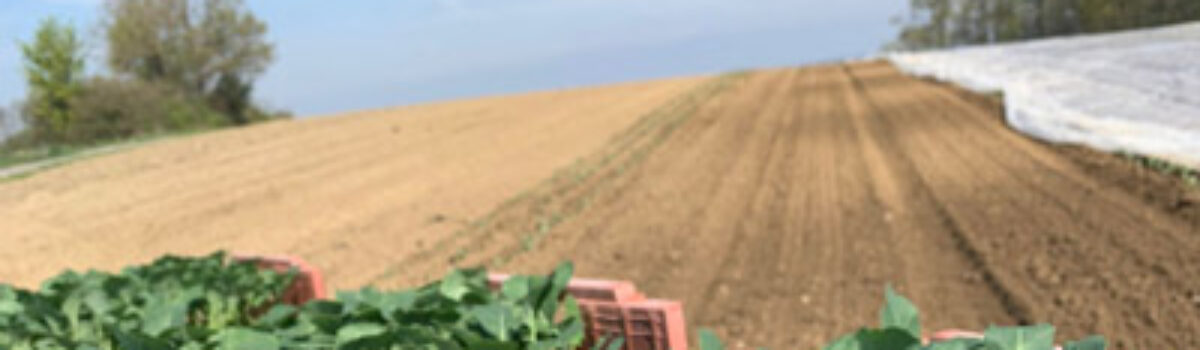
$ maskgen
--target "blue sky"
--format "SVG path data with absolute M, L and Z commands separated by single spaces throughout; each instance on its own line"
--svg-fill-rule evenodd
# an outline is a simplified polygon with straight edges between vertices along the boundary
M 476 96 L 562 88 L 759 67 L 782 66 L 869 55 L 896 34 L 888 19 L 904 11 L 907 0 L 505 0 L 405 0 L 401 1 L 249 0 L 247 5 L 270 26 L 268 36 L 276 45 L 277 59 L 256 86 L 256 97 L 270 106 L 289 109 L 305 116 Z M 0 3 L 0 103 L 8 104 L 24 95 L 24 84 L 16 42 L 29 39 L 42 17 L 53 15 L 71 21 L 82 29 L 89 40 L 93 71 L 102 67 L 103 40 L 95 25 L 101 0 L 5 0 Z

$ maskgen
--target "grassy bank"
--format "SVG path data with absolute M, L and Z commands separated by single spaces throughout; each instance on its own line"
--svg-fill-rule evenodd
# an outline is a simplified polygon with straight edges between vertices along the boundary
M 213 130 L 221 129 L 212 129 L 192 130 L 144 135 L 126 139 L 112 140 L 87 144 L 63 145 L 42 145 L 18 147 L 14 146 L 7 146 L 0 148 L 0 181 L 9 180 L 26 177 L 40 171 L 59 166 L 90 157 L 104 155 L 122 151 L 159 141 L 198 134 Z

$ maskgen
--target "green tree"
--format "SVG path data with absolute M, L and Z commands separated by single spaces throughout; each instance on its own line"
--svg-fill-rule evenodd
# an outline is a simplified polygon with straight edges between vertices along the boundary
M 80 92 L 84 69 L 84 55 L 82 42 L 77 37 L 74 28 L 69 25 L 60 23 L 52 17 L 42 22 L 32 42 L 20 44 L 25 61 L 25 71 L 29 85 L 29 96 L 26 102 L 30 127 L 39 137 L 49 141 L 60 141 L 67 133 L 75 117 L 71 107 Z
M 0 108 L 0 144 L 3 144 L 3 142 L 10 134 L 14 133 L 12 123 L 9 119 L 7 112 L 2 108 Z
M 273 57 L 273 46 L 265 40 L 266 25 L 251 14 L 240 0 L 110 0 L 106 6 L 105 24 L 109 51 L 109 64 L 113 71 L 130 75 L 149 82 L 164 82 L 178 87 L 187 93 L 207 100 L 213 108 L 227 115 L 234 124 L 242 124 L 248 121 L 247 115 L 252 107 L 250 96 L 254 80 L 266 69 Z
M 1111 31 L 1164 25 L 1200 19 L 1200 1 L 1194 0 L 910 0 L 910 14 L 901 22 L 900 34 L 896 41 L 887 46 L 891 49 L 924 49 L 1029 39 L 1053 36 Z

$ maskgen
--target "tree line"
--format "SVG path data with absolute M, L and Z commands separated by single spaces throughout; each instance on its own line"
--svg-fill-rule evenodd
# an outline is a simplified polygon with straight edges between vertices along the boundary
M 913 50 L 1014 41 L 1054 36 L 1122 30 L 1171 24 L 1200 19 L 1200 0 L 910 0 L 910 12 L 898 21 L 901 27 L 899 37 L 887 48 L 895 50 Z
M 285 112 L 270 112 L 252 101 L 253 82 L 262 74 L 273 59 L 273 45 L 265 40 L 267 26 L 252 14 L 240 0 L 109 0 L 104 3 L 99 28 L 102 34 L 106 74 L 88 75 L 86 48 L 90 47 L 71 25 L 49 17 L 43 21 L 30 41 L 19 44 L 24 60 L 24 69 L 28 82 L 28 94 L 17 111 L 27 127 L 5 143 L 8 148 L 44 145 L 80 144 L 152 134 L 239 125 L 288 116 Z

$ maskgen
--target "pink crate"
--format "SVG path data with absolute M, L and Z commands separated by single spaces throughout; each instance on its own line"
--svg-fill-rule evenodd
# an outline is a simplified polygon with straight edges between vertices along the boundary
M 573 278 L 568 282 L 567 293 L 578 299 L 584 299 L 602 301 L 631 301 L 644 300 L 645 296 L 636 290 L 634 284 L 628 281 L 620 281 L 596 279 L 577 278 Z M 489 286 L 494 289 L 499 289 L 503 282 L 507 280 L 510 275 L 504 274 L 489 274 L 488 278 Z
M 682 305 L 677 301 L 646 299 L 631 282 L 594 279 L 573 278 L 568 284 L 566 291 L 577 299 L 585 321 L 587 334 L 582 349 L 587 349 L 594 345 L 598 339 L 610 339 L 615 336 L 624 338 L 623 350 L 686 350 L 688 345 Z M 281 301 L 290 304 L 298 305 L 314 299 L 326 299 L 328 295 L 320 272 L 299 258 L 280 256 L 236 255 L 232 260 L 254 262 L 260 267 L 282 272 L 294 269 L 299 273 L 296 280 L 284 295 Z M 488 277 L 489 286 L 497 290 L 509 276 L 502 274 L 493 274 Z
M 284 272 L 295 269 L 298 273 L 294 282 L 284 294 L 280 301 L 292 305 L 300 305 L 315 299 L 326 299 L 328 295 L 322 276 L 319 271 L 301 259 L 293 257 L 279 256 L 236 255 L 231 259 L 241 262 L 254 262 L 261 268 Z
M 648 299 L 629 281 L 619 281 L 595 279 L 573 278 L 568 284 L 566 292 L 577 299 L 586 325 L 585 345 L 581 349 L 591 349 L 598 341 L 615 337 L 624 337 L 623 350 L 687 350 L 687 336 L 682 304 L 676 301 Z M 498 289 L 509 276 L 502 274 L 493 274 L 488 276 L 490 288 Z
M 621 302 L 614 302 L 579 299 L 579 304 L 587 325 L 587 334 L 583 349 L 593 348 L 597 340 L 619 336 L 624 338 L 623 350 L 688 350 L 686 327 L 681 303 L 676 301 L 658 300 L 648 300 Z

